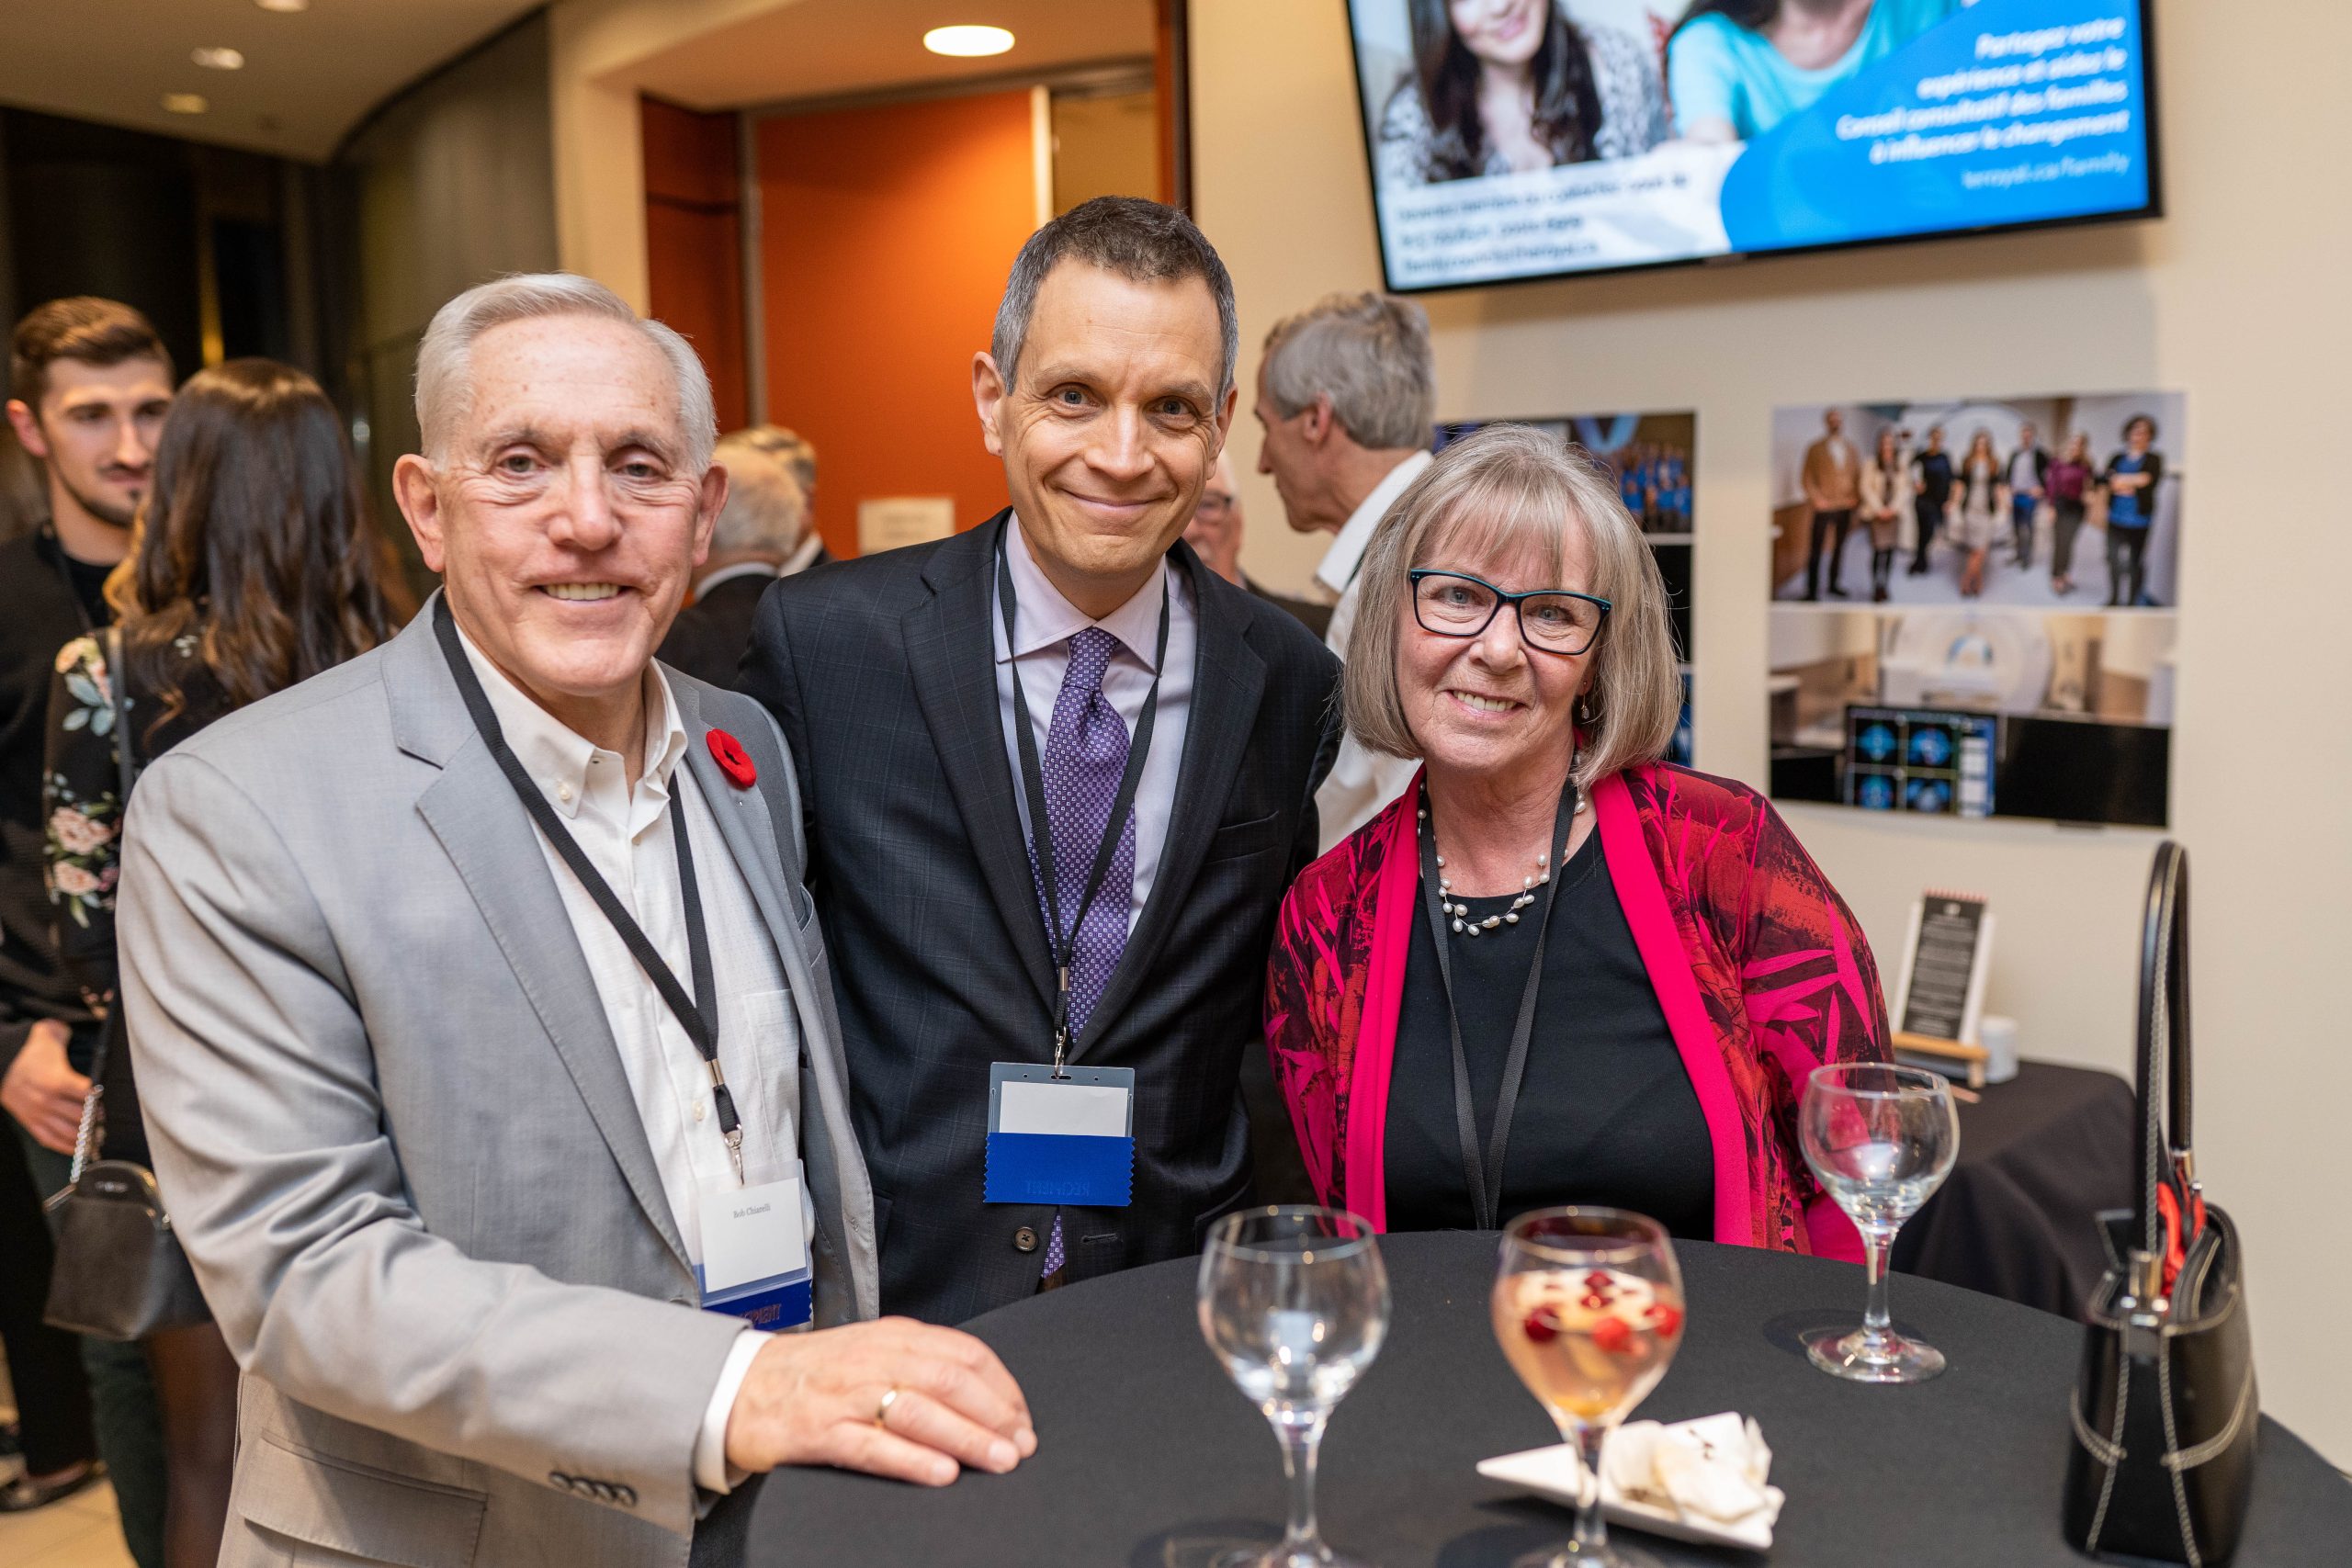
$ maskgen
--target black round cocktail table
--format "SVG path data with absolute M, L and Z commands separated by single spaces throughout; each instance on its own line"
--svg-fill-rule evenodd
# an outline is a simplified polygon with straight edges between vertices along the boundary
M 1797 1340 L 1810 1327 L 1859 1320 L 1864 1287 L 1858 1267 L 1756 1250 L 1683 1243 L 1690 1326 L 1674 1368 L 1635 1415 L 1673 1421 L 1734 1409 L 1757 1418 L 1775 1453 L 1771 1480 L 1788 1493 L 1770 1561 L 1809 1568 L 2024 1568 L 2083 1563 L 2059 1536 L 2060 1494 L 2070 1439 L 2067 1409 L 2083 1330 L 2060 1317 L 1925 1280 L 1897 1277 L 1892 1299 L 1897 1325 L 1944 1349 L 1951 1370 L 1927 1385 L 1887 1389 L 1842 1383 L 1812 1369 Z M 1190 1540 L 1236 1535 L 1278 1540 L 1285 1503 L 1278 1448 L 1266 1422 L 1229 1382 L 1201 1339 L 1194 1315 L 1195 1262 L 1187 1258 L 1093 1280 L 986 1314 L 967 1326 L 995 1348 L 1028 1394 L 1040 1452 L 1009 1477 L 969 1474 L 935 1492 L 829 1471 L 780 1471 L 765 1483 L 752 1526 L 749 1562 L 891 1568 L 1019 1568 L 1077 1563 L 1163 1568 Z M 1486 1305 L 1498 1245 L 1491 1235 L 1441 1233 L 1383 1237 L 1395 1308 L 1382 1355 L 1334 1416 L 1321 1458 L 1320 1516 L 1333 1547 L 1390 1568 L 1497 1568 L 1568 1534 L 1568 1512 L 1480 1478 L 1477 1460 L 1558 1440 L 1549 1421 L 1510 1372 L 1493 1340 Z M 2236 1568 L 2306 1568 L 2352 1561 L 2352 1487 L 2299 1438 L 2265 1420 L 2253 1508 Z M 1755 1555 L 1639 1538 L 1666 1562 L 1755 1563 Z

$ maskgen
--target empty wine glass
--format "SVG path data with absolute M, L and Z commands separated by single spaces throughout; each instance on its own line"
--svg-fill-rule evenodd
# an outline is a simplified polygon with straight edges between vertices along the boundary
M 1370 1225 L 1351 1213 L 1320 1207 L 1285 1206 L 1255 1209 L 1225 1216 L 1209 1230 L 1198 1278 L 1197 1310 L 1204 1337 L 1238 1387 L 1267 1416 L 1281 1445 L 1290 1488 L 1289 1519 L 1280 1546 L 1238 1548 L 1216 1559 L 1216 1568 L 1363 1568 L 1352 1560 L 1336 1556 L 1319 1536 L 1314 1497 L 1317 1450 L 1329 1416 L 1379 1351 L 1389 1321 L 1390 1297 L 1385 1271 Z
M 1943 1077 L 1925 1069 L 1864 1063 L 1819 1066 L 1809 1075 L 1800 1111 L 1800 1137 L 1805 1159 L 1823 1187 L 1856 1224 L 1865 1245 L 1869 1295 L 1863 1324 L 1856 1330 L 1824 1329 L 1804 1337 L 1812 1362 L 1834 1376 L 1868 1382 L 1905 1383 L 1926 1381 L 1945 1370 L 1945 1357 L 1932 1347 L 1899 1336 L 1890 1326 L 1886 1272 L 1891 1246 L 1902 1224 L 1922 1206 L 1953 1168 L 1960 1136 L 1952 1099 Z
M 1583 1470 L 1573 1541 L 1562 1549 L 1522 1559 L 1513 1568 L 1655 1568 L 1656 1559 L 1641 1551 L 1610 1547 L 1600 1505 L 1600 1461 L 1606 1437 L 1663 1378 L 1679 1344 L 1685 1315 L 1682 1284 L 1670 1240 L 1657 1222 L 1637 1213 L 1604 1207 L 1562 1207 L 1524 1213 L 1505 1231 L 1490 1301 L 1494 1332 L 1514 1371 L 1551 1414 L 1564 1440 L 1576 1447 Z

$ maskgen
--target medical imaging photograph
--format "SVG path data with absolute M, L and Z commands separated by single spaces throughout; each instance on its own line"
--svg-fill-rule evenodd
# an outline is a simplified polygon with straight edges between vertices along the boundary
M 1818 613 L 1777 605 L 1770 620 L 1770 793 L 1777 798 L 1847 805 L 1864 809 L 1973 817 L 2002 816 L 2161 826 L 2165 822 L 2170 729 L 2174 713 L 2176 615 L 1984 611 L 1963 607 Z
M 1786 406 L 1773 413 L 1771 598 L 1778 604 L 2011 606 L 2090 612 L 2171 609 L 2179 604 L 2178 567 L 2185 475 L 2177 461 L 2184 400 L 2178 393 L 2128 393 Z

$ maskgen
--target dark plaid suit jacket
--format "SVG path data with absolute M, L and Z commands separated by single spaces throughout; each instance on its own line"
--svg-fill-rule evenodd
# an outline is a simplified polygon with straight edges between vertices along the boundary
M 1041 1262 L 1051 1207 L 981 1202 L 989 1063 L 1050 1061 L 1049 959 L 1001 723 L 990 626 L 994 552 L 1009 513 L 965 535 L 813 570 L 775 583 L 763 600 L 741 684 L 779 719 L 800 771 L 812 886 L 834 971 L 859 1135 L 874 1182 L 884 1311 L 955 1323 L 1034 1292 Z M 1135 1196 L 1129 1207 L 1064 1212 L 1071 1280 L 1196 1252 L 1207 1222 L 1248 1197 L 1250 1149 L 1237 1082 L 1243 1055 L 1263 1051 L 1259 1003 L 1281 897 L 1317 844 L 1313 797 L 1338 744 L 1337 661 L 1294 617 L 1209 572 L 1181 541 L 1170 554 L 1190 578 L 1198 608 L 1198 662 L 1169 835 L 1147 906 L 1072 1061 L 1136 1070 Z

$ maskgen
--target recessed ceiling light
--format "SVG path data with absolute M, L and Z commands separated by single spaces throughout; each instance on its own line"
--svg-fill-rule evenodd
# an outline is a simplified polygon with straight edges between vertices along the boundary
M 200 47 L 192 51 L 191 57 L 194 63 L 201 67 L 224 71 L 241 70 L 245 62 L 244 57 L 239 50 L 227 47 Z
M 1005 28 L 990 26 L 965 25 L 937 28 L 924 33 L 922 42 L 929 51 L 941 55 L 957 57 L 984 57 L 1004 53 L 1014 46 L 1014 36 Z
M 288 14 L 299 13 L 307 10 L 311 0 L 254 0 L 257 6 L 266 11 Z
M 208 99 L 202 95 L 191 93 L 166 93 L 162 97 L 162 107 L 170 112 L 182 115 L 199 115 L 208 112 L 209 107 Z

